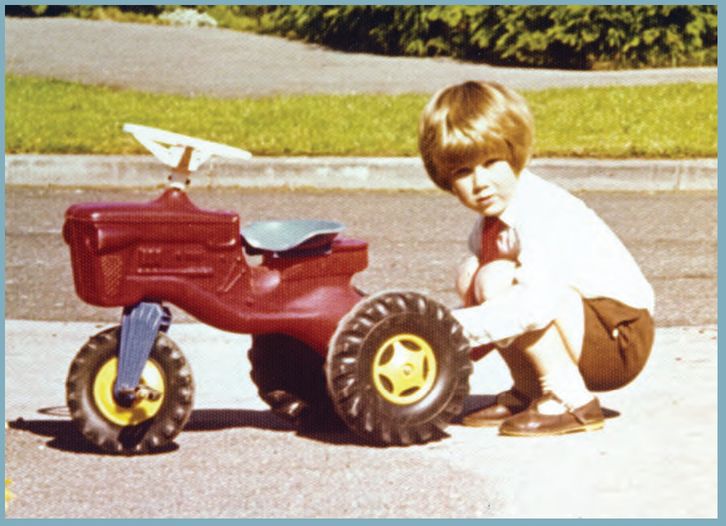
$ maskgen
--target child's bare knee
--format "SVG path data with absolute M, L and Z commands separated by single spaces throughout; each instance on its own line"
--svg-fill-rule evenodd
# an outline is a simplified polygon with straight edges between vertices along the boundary
M 513 285 L 515 269 L 515 264 L 512 260 L 498 259 L 488 263 L 480 268 L 476 276 L 474 285 L 476 297 L 479 302 L 490 300 L 505 293 Z
M 457 269 L 456 282 L 456 289 L 459 295 L 462 299 L 466 298 L 472 285 L 475 276 L 480 266 L 478 258 L 475 256 L 470 256 L 461 263 Z

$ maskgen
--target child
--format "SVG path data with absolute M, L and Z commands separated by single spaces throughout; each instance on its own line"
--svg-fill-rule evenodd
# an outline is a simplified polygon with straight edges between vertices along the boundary
M 465 306 L 453 312 L 474 346 L 495 344 L 512 373 L 513 387 L 497 396 L 494 404 L 464 417 L 464 424 L 474 426 L 498 425 L 501 434 L 520 436 L 552 435 L 603 428 L 604 417 L 598 400 L 591 392 L 622 388 L 640 372 L 649 356 L 654 336 L 654 292 L 629 252 L 604 222 L 580 200 L 559 187 L 536 176 L 526 168 L 532 153 L 533 119 L 523 97 L 493 82 L 467 82 L 440 90 L 425 107 L 419 124 L 419 147 L 426 170 L 436 185 L 454 194 L 462 204 L 479 214 L 469 238 L 470 256 L 459 266 L 455 284 Z

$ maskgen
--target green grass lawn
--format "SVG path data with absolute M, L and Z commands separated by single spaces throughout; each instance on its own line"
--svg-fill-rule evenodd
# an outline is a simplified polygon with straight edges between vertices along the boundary
M 418 116 L 429 95 L 314 95 L 235 99 L 162 95 L 43 79 L 10 76 L 6 80 L 6 153 L 68 153 L 113 154 L 145 153 L 143 147 L 121 129 L 122 123 L 129 122 L 152 126 L 248 149 L 257 155 L 417 156 L 416 133 Z M 554 89 L 524 93 L 536 115 L 536 156 L 638 157 L 665 158 L 713 157 L 717 155 L 717 84 L 681 84 L 676 85 L 571 89 Z

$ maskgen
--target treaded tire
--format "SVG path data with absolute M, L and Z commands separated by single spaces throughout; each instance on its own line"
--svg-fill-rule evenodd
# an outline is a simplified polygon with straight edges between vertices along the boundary
M 269 334 L 252 336 L 252 346 L 247 353 L 252 367 L 250 375 L 262 400 L 267 403 L 275 414 L 289 421 L 313 425 L 340 424 L 327 392 L 324 368 L 324 359 L 310 347 L 293 337 L 283 334 Z
M 412 292 L 384 292 L 361 300 L 340 322 L 331 340 L 326 366 L 328 388 L 336 411 L 349 428 L 373 443 L 388 445 L 407 445 L 441 438 L 450 421 L 460 413 L 469 390 L 468 378 L 472 370 L 469 354 L 469 346 L 461 327 L 444 306 L 418 293 Z M 416 363 L 421 378 L 427 379 L 423 387 L 406 388 L 407 377 L 412 363 Z M 378 373 L 387 369 L 395 372 L 389 376 L 399 379 L 405 387 L 398 393 L 394 384 Z M 395 344 L 402 351 L 396 356 Z
M 99 408 L 93 390 L 95 380 L 105 363 L 118 356 L 120 327 L 116 326 L 92 336 L 76 355 L 70 366 L 66 382 L 66 398 L 71 417 L 77 428 L 86 439 L 103 450 L 119 454 L 142 454 L 166 448 L 184 427 L 192 411 L 194 388 L 191 370 L 186 359 L 175 343 L 163 333 L 158 334 L 149 358 L 163 372 L 164 392 L 160 406 L 152 417 L 135 425 L 120 425 L 108 419 Z

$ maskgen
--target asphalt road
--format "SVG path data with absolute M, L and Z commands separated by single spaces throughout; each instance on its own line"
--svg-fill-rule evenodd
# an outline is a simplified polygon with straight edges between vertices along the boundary
M 550 87 L 646 84 L 684 82 L 717 82 L 717 68 L 686 68 L 647 70 L 582 72 L 561 70 L 503 68 L 436 58 L 390 57 L 333 51 L 296 41 L 219 29 L 158 26 L 65 18 L 18 19 L 8 18 L 5 22 L 5 65 L 7 73 L 49 77 L 85 83 L 189 95 L 212 95 L 224 97 L 260 96 L 273 94 L 332 93 L 430 93 L 448 84 L 474 79 L 485 79 L 502 82 L 516 89 L 541 89 Z
M 153 192 L 89 191 L 8 187 L 6 191 L 6 238 L 7 318 L 56 321 L 51 323 L 6 323 L 7 413 L 12 422 L 6 439 L 6 472 L 17 495 L 10 508 L 10 517 L 672 517 L 714 516 L 715 489 L 715 329 L 659 329 L 658 349 L 642 377 L 625 389 L 604 394 L 602 400 L 615 416 L 602 432 L 548 440 L 514 441 L 498 438 L 495 431 L 451 426 L 448 439 L 418 447 L 385 449 L 365 447 L 351 433 L 300 432 L 273 416 L 255 394 L 244 353 L 250 339 L 193 324 L 175 324 L 170 333 L 190 359 L 198 387 L 194 415 L 171 452 L 138 458 L 109 457 L 92 450 L 76 435 L 64 407 L 63 382 L 70 358 L 89 335 L 117 319 L 119 312 L 85 306 L 73 294 L 67 250 L 59 233 L 66 206 L 78 201 L 148 199 Z M 370 268 L 355 278 L 359 286 L 372 292 L 388 288 L 413 288 L 452 304 L 451 267 L 463 252 L 470 215 L 445 194 L 423 192 L 368 192 L 192 191 L 192 198 L 203 207 L 238 209 L 246 220 L 303 217 L 333 218 L 348 224 L 348 234 L 370 241 Z M 679 192 L 648 195 L 629 193 L 587 193 L 582 197 L 611 224 L 631 249 L 657 290 L 659 326 L 709 324 L 716 321 L 716 194 Z M 478 407 L 508 385 L 507 373 L 496 355 L 476 365 L 468 408 Z M 564 498 L 578 479 L 578 499 Z M 622 470 L 637 466 L 623 487 Z
M 200 206 L 239 211 L 243 222 L 277 218 L 316 218 L 337 220 L 347 225 L 347 234 L 369 241 L 369 268 L 354 278 L 355 285 L 369 292 L 391 289 L 410 289 L 424 292 L 452 307 L 457 303 L 452 289 L 453 267 L 466 253 L 465 241 L 473 216 L 447 194 L 434 192 L 361 192 L 221 190 L 191 190 L 192 197 Z M 690 326 L 717 323 L 717 198 L 715 193 L 688 192 L 638 193 L 593 193 L 581 195 L 611 226 L 633 253 L 656 292 L 656 318 L 658 326 Z M 65 209 L 74 202 L 105 200 L 146 200 L 156 196 L 153 191 L 102 191 L 7 187 L 6 192 L 6 318 L 15 319 L 82 321 L 115 321 L 119 314 L 113 309 L 99 309 L 83 304 L 74 294 L 68 251 L 60 235 Z M 179 313 L 178 320 L 190 320 L 183 313 Z
M 195 412 L 171 452 L 137 458 L 105 456 L 89 448 L 73 429 L 64 406 L 63 381 L 72 356 L 89 335 L 118 320 L 118 310 L 87 307 L 74 295 L 67 251 L 60 234 L 65 207 L 78 201 L 150 199 L 155 192 L 70 190 L 6 187 L 6 336 L 6 413 L 11 422 L 6 434 L 6 474 L 17 497 L 10 504 L 10 517 L 715 517 L 716 331 L 710 326 L 716 322 L 716 194 L 688 192 L 656 193 L 588 193 L 581 196 L 610 223 L 634 254 L 657 291 L 658 346 L 645 372 L 632 385 L 600 397 L 612 417 L 602 432 L 539 440 L 506 440 L 494 431 L 451 426 L 449 439 L 409 448 L 368 448 L 349 432 L 297 431 L 265 409 L 249 379 L 245 353 L 250 339 L 194 324 L 175 323 L 170 333 L 188 356 L 198 384 Z M 278 218 L 314 217 L 340 220 L 348 225 L 347 233 L 370 242 L 370 267 L 355 278 L 355 284 L 370 292 L 391 288 L 408 288 L 424 292 L 452 306 L 456 303 L 451 291 L 452 267 L 465 252 L 465 239 L 472 217 L 447 194 L 427 192 L 369 192 L 192 190 L 194 202 L 203 207 L 239 210 L 245 221 Z M 510 383 L 498 355 L 477 363 L 467 408 L 481 407 Z M 177 322 L 190 319 L 177 311 Z M 576 480 L 577 498 L 569 497 Z

